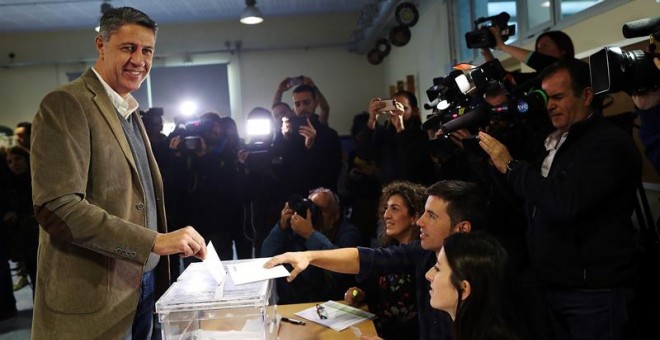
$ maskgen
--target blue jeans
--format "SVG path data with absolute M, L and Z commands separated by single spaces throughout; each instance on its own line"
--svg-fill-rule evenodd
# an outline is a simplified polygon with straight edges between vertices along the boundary
M 143 273 L 140 291 L 140 297 L 135 316 L 133 321 L 132 328 L 124 338 L 124 340 L 150 340 L 152 335 L 153 325 L 154 296 L 155 284 L 154 275 L 153 271 Z
M 550 290 L 545 293 L 551 316 L 551 322 L 557 339 L 561 340 L 566 339 L 576 340 L 583 339 L 615 340 L 629 339 L 632 324 L 631 319 L 632 313 L 631 309 L 634 293 L 632 289 L 624 288 L 615 288 L 611 289 L 585 290 Z

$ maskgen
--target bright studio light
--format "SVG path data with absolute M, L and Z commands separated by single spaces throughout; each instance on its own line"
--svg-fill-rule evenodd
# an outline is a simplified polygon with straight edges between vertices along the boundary
M 248 136 L 265 136 L 271 133 L 271 120 L 266 118 L 257 118 L 253 119 L 247 119 L 247 127 L 246 131 Z
M 185 101 L 181 103 L 180 108 L 180 112 L 185 116 L 192 116 L 197 110 L 197 105 L 195 102 L 191 101 Z

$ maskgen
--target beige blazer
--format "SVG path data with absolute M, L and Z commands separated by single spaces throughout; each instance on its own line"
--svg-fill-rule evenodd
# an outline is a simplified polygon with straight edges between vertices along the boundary
M 33 122 L 31 160 L 35 213 L 41 226 L 40 235 L 36 292 L 32 330 L 32 339 L 119 339 L 129 331 L 135 314 L 143 269 L 155 241 L 156 232 L 145 227 L 146 214 L 144 194 L 130 147 L 111 101 L 94 72 L 90 68 L 77 80 L 58 88 L 45 97 Z M 162 179 L 149 144 L 142 122 L 138 119 L 141 134 L 146 146 L 156 195 L 159 232 L 166 232 Z M 161 292 L 170 284 L 167 257 L 161 257 L 156 273 L 157 289 Z

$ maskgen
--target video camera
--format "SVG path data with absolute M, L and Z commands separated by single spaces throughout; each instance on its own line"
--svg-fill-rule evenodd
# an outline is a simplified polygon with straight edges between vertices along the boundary
M 466 33 L 465 36 L 467 47 L 471 49 L 484 48 L 492 48 L 496 46 L 495 38 L 488 27 L 492 26 L 496 26 L 500 28 L 500 34 L 503 41 L 507 41 L 510 36 L 515 34 L 515 25 L 508 25 L 508 23 L 510 16 L 507 12 L 503 12 L 497 15 L 488 17 L 481 17 L 474 21 L 475 30 Z M 491 22 L 491 25 L 478 27 L 485 22 Z
M 507 73 L 498 59 L 494 59 L 476 67 L 471 65 L 463 64 L 460 66 L 467 71 L 464 74 L 457 76 L 455 80 L 460 90 L 463 94 L 475 96 L 476 95 L 482 95 L 487 92 L 500 87 L 503 80 Z
M 535 112 L 545 112 L 547 104 L 547 94 L 541 89 L 535 89 L 523 97 L 510 99 L 506 103 L 496 106 L 491 106 L 485 103 L 479 103 L 468 108 L 462 107 L 452 110 L 440 110 L 432 115 L 422 124 L 422 128 L 426 130 L 433 128 L 437 130 L 441 130 L 443 134 L 449 134 L 460 129 L 465 129 L 472 130 L 487 125 L 493 116 L 498 116 L 513 120 L 518 119 L 527 119 L 529 115 Z
M 510 121 L 512 126 L 518 126 L 540 117 L 547 118 L 547 115 L 532 114 L 538 112 L 545 112 L 548 97 L 542 89 L 532 90 L 525 94 L 518 94 L 513 98 L 506 96 L 506 91 L 503 84 L 506 73 L 498 60 L 494 59 L 477 67 L 472 66 L 458 65 L 463 71 L 454 70 L 446 77 L 435 78 L 433 86 L 427 90 L 427 97 L 431 102 L 423 106 L 428 109 L 433 109 L 433 112 L 422 125 L 422 130 L 440 131 L 440 137 L 431 141 L 431 148 L 433 153 L 441 157 L 460 152 L 459 148 L 450 139 L 451 133 L 460 129 L 466 129 L 475 135 L 479 128 L 486 128 L 494 118 Z M 483 156 L 478 143 L 463 143 L 464 151 L 475 158 Z M 498 105 L 492 106 L 483 100 L 484 95 L 489 96 L 494 94 L 502 94 L 505 102 Z M 495 137 L 504 142 L 505 136 L 501 135 Z
M 660 72 L 652 61 L 656 57 L 660 57 L 659 53 L 645 52 L 640 50 L 624 51 L 617 47 L 605 47 L 589 57 L 592 88 L 595 94 L 612 93 L 623 91 L 630 95 L 635 94 L 642 94 L 652 89 L 660 88 Z M 655 51 L 655 41 L 660 40 L 660 16 L 633 21 L 625 24 L 621 27 L 624 38 L 632 38 L 646 36 L 650 36 L 649 51 Z
M 527 93 L 523 98 L 510 100 L 508 103 L 492 107 L 490 111 L 492 115 L 510 116 L 523 117 L 533 112 L 545 112 L 548 100 L 547 94 L 541 89 L 535 89 Z
M 261 107 L 257 107 L 250 111 L 247 116 L 246 133 L 249 141 L 244 146 L 248 153 L 246 164 L 247 170 L 252 173 L 265 173 L 269 171 L 273 165 L 278 163 L 279 159 L 272 153 L 273 142 L 275 133 L 274 128 L 274 124 L 271 112 L 266 109 Z
M 181 136 L 181 142 L 178 147 L 178 150 L 186 154 L 192 154 L 202 149 L 202 136 L 206 128 L 205 123 L 200 120 L 192 120 L 178 125 L 174 131 L 169 136 Z
M 467 104 L 468 98 L 462 94 L 455 79 L 459 76 L 463 74 L 461 70 L 454 70 L 445 77 L 438 77 L 433 79 L 433 85 L 426 92 L 427 96 L 429 99 L 430 103 L 424 104 L 424 108 L 427 109 L 437 110 L 435 109 L 443 110 L 447 109 L 450 105 L 461 106 L 460 104 Z
M 446 77 L 439 77 L 434 79 L 434 85 L 426 91 L 430 103 L 423 105 L 427 109 L 433 109 L 434 113 L 422 125 L 422 129 L 426 130 L 433 129 L 441 129 L 445 135 L 462 128 L 476 128 L 488 122 L 488 106 L 474 100 L 486 93 L 502 87 L 501 83 L 506 73 L 499 60 L 494 59 L 477 67 L 465 64 L 457 65 L 461 70 L 454 70 Z
M 189 122 L 185 126 L 182 144 L 185 150 L 190 152 L 194 152 L 200 150 L 202 146 L 202 135 L 204 132 L 204 123 L 198 120 Z
M 424 104 L 425 109 L 434 109 L 444 110 L 451 107 L 464 107 L 470 104 L 470 96 L 482 94 L 496 86 L 499 86 L 506 73 L 499 60 L 495 59 L 476 67 L 468 64 L 460 64 L 456 66 L 454 70 L 445 77 L 438 77 L 433 79 L 433 85 L 426 92 L 428 98 L 430 103 Z

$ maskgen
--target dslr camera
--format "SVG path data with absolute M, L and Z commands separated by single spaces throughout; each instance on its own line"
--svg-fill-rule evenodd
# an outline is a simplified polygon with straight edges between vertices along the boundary
M 314 202 L 307 198 L 295 194 L 291 196 L 287 201 L 289 208 L 293 210 L 297 214 L 305 219 L 307 216 L 307 210 L 309 210 L 311 214 L 312 220 L 312 226 L 317 227 L 320 220 L 320 210 L 318 206 Z
M 507 41 L 510 36 L 515 34 L 515 25 L 508 25 L 508 23 L 510 16 L 507 12 L 503 12 L 497 15 L 488 17 L 481 17 L 474 21 L 475 30 L 466 33 L 465 36 L 467 47 L 471 49 L 484 48 L 492 48 L 496 46 L 495 38 L 488 27 L 492 26 L 496 26 L 500 28 L 500 34 L 503 41 Z M 481 23 L 490 22 L 490 25 L 486 26 L 485 25 L 479 26 Z
M 659 53 L 645 52 L 640 50 L 624 51 L 617 47 L 605 47 L 589 57 L 592 88 L 595 94 L 612 93 L 623 91 L 630 95 L 635 94 L 642 94 L 652 89 L 660 88 L 660 72 L 652 61 L 656 57 L 660 57 Z M 654 42 L 660 41 L 660 15 L 659 17 L 643 19 L 630 22 L 623 25 L 622 32 L 625 38 L 632 38 L 646 36 L 650 36 L 649 51 L 655 51 Z

